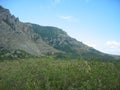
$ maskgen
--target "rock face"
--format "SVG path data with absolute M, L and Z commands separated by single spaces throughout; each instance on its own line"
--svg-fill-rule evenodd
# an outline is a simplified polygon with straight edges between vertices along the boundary
M 20 22 L 18 18 L 16 18 L 12 15 L 10 14 L 9 10 L 5 9 L 0 6 L 0 47 L 3 47 L 7 49 L 15 50 L 19 49 L 17 50 L 22 50 L 28 53 L 36 56 L 40 56 L 45 54 L 54 52 L 56 52 L 54 53 L 59 52 L 59 51 L 50 46 L 44 42 L 41 38 L 41 36 L 34 32 L 32 28 L 27 24 Z
M 81 56 L 85 58 L 94 57 L 100 57 L 104 55 L 104 54 L 86 45 L 81 42 L 77 41 L 76 39 L 72 38 L 65 32 L 61 29 L 54 27 L 46 26 L 42 26 L 34 24 L 29 24 L 35 33 L 39 34 L 44 42 L 48 43 L 47 44 L 60 51 L 62 51 L 66 53 L 68 54 L 66 55 L 70 55 L 71 59 L 72 58 L 80 57 Z
M 86 59 L 88 58 L 95 57 L 105 59 L 111 58 L 111 56 L 102 53 L 86 45 L 81 42 L 77 41 L 76 39 L 72 38 L 65 32 L 61 29 L 54 27 L 46 26 L 42 26 L 30 23 L 24 23 L 19 21 L 19 19 L 12 15 L 10 13 L 8 9 L 4 9 L 4 8 L 0 6 L 0 51 L 4 53 L 0 53 L 2 57 L 11 55 L 13 57 L 21 56 L 22 55 L 24 58 L 24 55 L 25 53 L 25 56 L 29 54 L 33 56 L 42 56 L 54 54 L 60 54 L 58 55 L 64 54 L 70 57 L 71 58 L 75 58 L 82 57 Z M 9 52 L 8 54 L 4 52 Z M 24 53 L 24 54 L 22 54 L 20 53 Z M 15 55 L 12 55 L 13 54 Z

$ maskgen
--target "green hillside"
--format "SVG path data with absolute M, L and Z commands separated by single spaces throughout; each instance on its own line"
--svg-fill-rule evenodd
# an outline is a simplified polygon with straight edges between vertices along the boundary
M 11 60 L 15 59 L 22 58 L 26 58 L 35 57 L 31 55 L 22 50 L 15 50 L 7 49 L 0 47 L 0 61 L 8 59 L 10 60 L 13 59 Z
M 27 59 L 11 60 L 13 61 L 7 60 L 0 62 L 0 90 L 120 90 L 120 61 L 102 62 L 91 60 L 92 61 L 78 60 L 57 60 L 47 57 L 49 58 L 35 58 Z

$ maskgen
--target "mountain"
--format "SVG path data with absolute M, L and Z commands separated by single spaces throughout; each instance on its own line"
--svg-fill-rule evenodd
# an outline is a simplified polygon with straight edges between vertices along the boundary
M 111 55 L 103 53 L 93 48 L 88 46 L 81 42 L 76 40 L 77 39 L 72 38 L 64 31 L 63 30 L 56 27 L 46 26 L 42 26 L 35 24 L 28 23 L 31 28 L 32 28 L 35 33 L 39 34 L 44 42 L 56 49 L 60 51 L 64 52 L 66 53 L 57 53 L 57 57 L 60 58 L 76 58 L 91 59 L 89 58 L 94 59 L 92 58 L 96 59 L 107 60 L 115 59 L 119 59 L 120 57 L 118 56 Z
M 0 6 L 0 48 L 3 48 L 10 51 L 13 50 L 20 50 L 25 51 L 25 52 L 35 56 L 41 56 L 45 54 L 55 52 L 55 53 L 60 52 L 49 45 L 44 42 L 41 37 L 41 36 L 34 32 L 32 28 L 27 24 L 20 22 L 19 19 L 14 17 L 14 16 L 10 14 L 9 10 L 5 9 L 4 8 Z
M 30 23 L 26 23 L 20 22 L 18 18 L 17 18 L 13 15 L 11 15 L 8 9 L 4 9 L 1 5 L 0 7 L 0 53 L 0 57 L 13 57 L 11 58 L 18 57 L 22 57 L 37 56 L 41 56 L 54 55 L 59 58 L 60 57 L 77 58 L 81 58 L 81 57 L 86 59 L 93 58 L 98 58 L 106 60 L 108 59 L 112 59 L 114 56 L 109 55 L 98 51 L 93 48 L 86 45 L 81 42 L 77 41 L 76 39 L 72 38 L 65 32 L 63 30 L 56 27 L 46 26 L 42 26 L 35 24 Z

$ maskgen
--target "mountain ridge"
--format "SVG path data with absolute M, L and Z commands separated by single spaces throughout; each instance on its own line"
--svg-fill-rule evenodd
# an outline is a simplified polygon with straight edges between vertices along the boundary
M 0 46 L 1 48 L 5 48 L 9 50 L 20 50 L 25 52 L 31 55 L 36 56 L 41 56 L 54 55 L 54 54 L 58 55 L 58 56 L 62 54 L 63 56 L 68 54 L 69 58 L 77 58 L 81 57 L 86 59 L 91 58 L 98 58 L 105 59 L 105 60 L 114 58 L 113 56 L 106 54 L 103 53 L 93 48 L 88 46 L 83 43 L 76 40 L 77 39 L 72 38 L 64 31 L 63 30 L 56 27 L 48 26 L 41 26 L 36 24 L 28 23 L 24 23 L 22 22 L 17 18 L 13 15 L 11 15 L 8 9 L 4 9 L 1 5 L 0 8 Z

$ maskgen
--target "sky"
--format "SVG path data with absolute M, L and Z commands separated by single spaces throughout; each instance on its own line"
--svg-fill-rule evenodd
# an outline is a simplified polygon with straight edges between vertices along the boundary
M 6 8 L 9 9 L 12 14 L 19 18 L 20 21 L 25 22 L 29 22 L 45 26 L 54 26 L 63 29 L 66 33 L 67 31 L 68 35 L 88 45 L 89 46 L 94 48 L 100 51 L 105 53 L 112 54 L 120 55 L 120 0 L 0 0 L 0 5 L 1 5 Z

